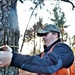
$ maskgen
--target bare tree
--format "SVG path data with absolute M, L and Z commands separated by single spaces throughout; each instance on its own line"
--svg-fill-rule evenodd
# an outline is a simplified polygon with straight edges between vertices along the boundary
M 18 52 L 18 48 L 19 34 L 19 30 L 17 18 L 16 7 L 17 0 L 0 0 L 0 46 L 8 44 L 6 45 L 8 45 L 13 48 L 14 51 Z M 14 67 L 7 67 L 3 68 L 0 68 L 0 75 L 18 75 L 18 69 Z

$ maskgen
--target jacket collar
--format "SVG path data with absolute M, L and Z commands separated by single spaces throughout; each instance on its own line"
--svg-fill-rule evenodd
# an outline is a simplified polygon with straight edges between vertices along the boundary
M 50 50 L 52 46 L 61 41 L 60 40 L 59 38 L 58 40 L 53 43 L 49 46 L 47 48 L 44 44 L 44 52 L 46 52 Z

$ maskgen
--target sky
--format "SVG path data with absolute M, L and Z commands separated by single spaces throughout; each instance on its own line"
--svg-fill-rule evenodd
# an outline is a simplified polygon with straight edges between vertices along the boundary
M 29 20 L 31 14 L 31 10 L 30 12 L 29 9 L 31 6 L 34 6 L 32 2 L 31 4 L 31 2 L 27 1 L 24 3 L 22 3 L 18 1 L 17 6 L 18 20 L 20 32 L 21 35 L 24 35 L 25 30 Z M 72 37 L 74 34 L 75 36 L 75 8 L 73 11 L 72 9 L 72 5 L 69 3 L 64 2 L 60 2 L 60 7 L 61 5 L 62 10 L 65 14 L 65 15 L 67 22 L 64 24 L 69 25 L 71 25 L 65 30 L 67 31 L 69 36 Z M 53 15 L 51 15 L 45 10 L 48 8 L 49 8 L 51 12 L 53 8 L 52 4 L 51 6 L 50 3 L 55 3 L 54 4 L 55 6 L 56 2 L 55 1 L 53 2 L 53 0 L 51 1 L 45 1 L 46 6 L 41 9 L 43 10 L 38 9 L 38 17 L 36 18 L 33 16 L 30 21 L 28 28 L 33 26 L 35 22 L 39 21 L 38 20 L 39 15 L 41 17 L 43 17 L 43 24 L 48 23 L 52 23 L 52 21 L 49 21 L 51 20 L 47 18 L 50 17 L 48 16 L 53 17 Z M 21 45 L 23 37 L 21 37 L 20 40 L 20 45 Z M 27 44 L 25 44 L 25 49 L 27 46 Z M 74 5 L 75 3 L 75 1 L 73 0 Z M 35 10 L 34 14 L 36 12 Z

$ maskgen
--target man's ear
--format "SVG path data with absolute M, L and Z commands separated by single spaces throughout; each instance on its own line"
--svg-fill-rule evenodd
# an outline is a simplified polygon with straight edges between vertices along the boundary
M 56 33 L 54 34 L 55 38 L 58 38 L 58 33 Z

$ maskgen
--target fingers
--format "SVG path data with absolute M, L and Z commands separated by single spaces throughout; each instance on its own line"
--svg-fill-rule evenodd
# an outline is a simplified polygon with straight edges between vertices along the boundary
M 6 67 L 9 65 L 4 65 L 1 61 L 0 63 L 0 67 L 3 67 L 1 68 Z
M 8 51 L 12 52 L 12 47 L 11 49 L 8 45 L 4 45 L 0 47 L 0 49 L 5 50 L 3 51 Z
M 7 48 L 8 50 L 7 45 L 4 45 L 0 47 L 0 49 L 5 50 L 6 52 Z
M 4 67 L 4 66 L 0 60 L 0 67 Z
M 7 46 L 8 51 L 12 52 L 12 48 L 7 45 L 6 48 Z

